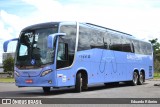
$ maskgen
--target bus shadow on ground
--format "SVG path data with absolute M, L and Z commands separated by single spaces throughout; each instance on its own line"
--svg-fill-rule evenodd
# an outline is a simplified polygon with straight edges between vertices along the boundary
M 38 98 L 36 97 L 41 98 L 46 98 L 46 96 L 54 96 L 58 97 L 55 95 L 71 94 L 75 94 L 77 93 L 74 88 L 75 87 L 69 87 L 71 88 L 65 87 L 61 88 L 52 88 L 50 93 L 47 93 L 47 94 L 43 92 L 44 91 L 40 88 L 41 89 L 35 89 L 27 88 L 24 90 L 22 90 L 23 88 L 19 90 L 13 91 L 8 91 L 0 92 L 0 96 L 2 97 L 6 97 L 4 98 L 8 97 L 19 98 L 17 97 L 22 98 L 34 98 L 34 97 Z M 125 83 L 115 84 L 114 83 L 112 84 L 108 83 L 110 84 L 100 84 L 90 85 L 87 90 L 83 90 L 82 93 L 84 92 L 88 92 L 97 91 L 109 89 L 119 88 L 130 87 L 135 87 Z M 142 85 L 147 85 L 149 83 L 145 83 Z M 141 85 L 137 85 L 140 86 L 141 86 Z
M 131 85 L 131 84 L 123 82 L 118 83 L 120 84 L 116 83 L 107 83 L 103 85 L 104 84 L 97 86 L 99 85 L 89 87 L 87 90 L 84 91 L 92 91 L 96 90 L 94 91 L 98 90 L 111 89 L 125 87 L 135 87 Z M 145 83 L 142 85 L 146 85 L 149 83 Z M 139 86 L 141 85 L 136 85 Z
M 37 92 L 33 91 L 35 92 L 24 93 L 26 92 L 22 93 L 21 94 L 32 96 L 45 96 L 60 95 L 72 93 L 74 93 L 72 94 L 76 93 L 74 94 L 79 93 L 75 91 L 74 87 L 68 87 L 70 88 L 66 87 L 62 87 L 64 88 L 55 88 L 57 89 L 53 88 L 52 87 L 51 92 L 47 93 L 43 93 L 43 90 L 42 90 L 38 92 L 38 89 Z M 82 93 L 84 92 L 88 92 L 101 90 L 112 89 L 116 88 L 129 87 L 135 87 L 129 84 L 125 83 L 121 82 L 123 83 L 117 84 L 113 83 L 105 84 L 106 85 L 102 84 L 90 85 L 87 90 L 83 90 Z M 149 83 L 144 83 L 143 85 L 147 85 Z M 141 85 L 137 85 L 137 86 L 141 86 Z

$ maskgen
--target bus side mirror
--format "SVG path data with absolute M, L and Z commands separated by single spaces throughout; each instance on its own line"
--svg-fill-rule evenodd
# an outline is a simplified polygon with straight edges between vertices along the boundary
M 53 45 L 55 41 L 53 41 L 57 38 L 55 37 L 62 36 L 66 36 L 66 33 L 54 33 L 56 34 L 52 34 L 48 36 L 47 44 L 49 49 L 53 49 L 54 46 Z
M 7 52 L 8 44 L 13 41 L 18 41 L 18 38 L 16 38 L 8 40 L 3 43 L 3 48 L 4 52 Z

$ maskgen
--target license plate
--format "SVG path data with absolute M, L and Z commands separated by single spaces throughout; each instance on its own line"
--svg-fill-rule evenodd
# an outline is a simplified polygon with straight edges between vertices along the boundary
M 33 83 L 33 80 L 32 79 L 28 79 L 24 81 L 27 83 Z

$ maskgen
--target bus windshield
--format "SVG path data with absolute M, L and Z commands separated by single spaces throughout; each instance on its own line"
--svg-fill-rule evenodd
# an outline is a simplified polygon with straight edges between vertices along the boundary
M 54 28 L 48 28 L 46 29 L 40 29 L 27 31 L 23 31 L 20 36 L 20 38 L 17 49 L 16 65 L 19 66 L 39 66 L 44 65 L 49 63 L 53 63 L 54 59 L 54 47 L 53 49 L 49 49 L 47 46 L 47 38 L 50 34 L 57 33 L 52 29 Z

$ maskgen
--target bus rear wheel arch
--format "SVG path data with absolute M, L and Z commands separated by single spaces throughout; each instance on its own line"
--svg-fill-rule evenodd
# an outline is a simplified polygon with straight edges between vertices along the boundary
M 86 71 L 85 70 L 81 70 L 79 71 L 78 71 L 76 75 L 75 88 L 76 92 L 82 92 L 80 91 L 88 89 L 88 85 L 87 87 L 88 81 L 88 76 Z

